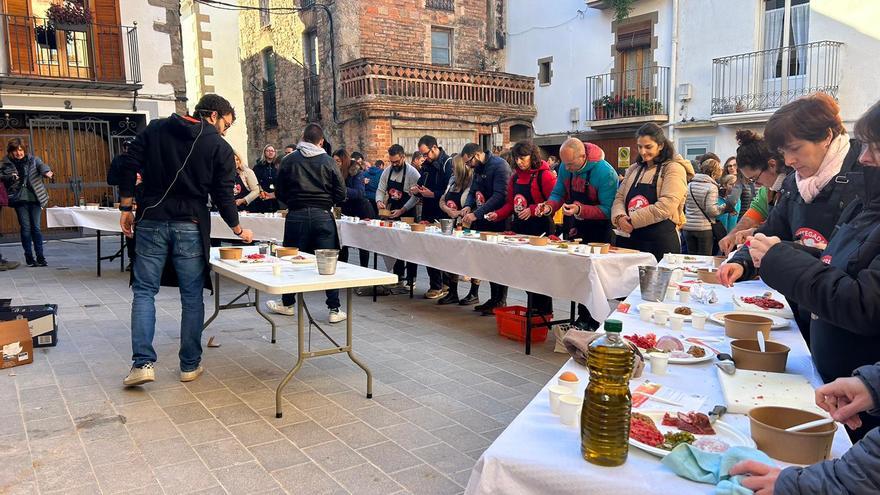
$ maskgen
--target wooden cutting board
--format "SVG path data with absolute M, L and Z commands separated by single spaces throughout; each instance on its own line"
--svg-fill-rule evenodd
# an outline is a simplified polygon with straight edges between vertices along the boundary
M 777 406 L 788 407 L 812 411 L 827 417 L 827 413 L 815 405 L 815 391 L 811 383 L 801 375 L 743 370 L 738 369 L 734 375 L 729 375 L 716 368 L 729 413 L 747 414 L 753 407 L 764 406 Z

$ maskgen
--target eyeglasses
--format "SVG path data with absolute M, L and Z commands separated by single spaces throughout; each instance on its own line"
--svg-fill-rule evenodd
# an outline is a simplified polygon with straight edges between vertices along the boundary
M 763 172 L 760 172 L 756 175 L 752 177 L 748 176 L 741 168 L 740 171 L 742 171 L 742 174 L 745 179 L 748 183 L 753 184 L 757 182 Z
M 224 117 L 222 120 L 225 126 L 224 131 L 229 129 L 230 128 L 231 128 L 234 123 L 234 121 L 227 121 Z

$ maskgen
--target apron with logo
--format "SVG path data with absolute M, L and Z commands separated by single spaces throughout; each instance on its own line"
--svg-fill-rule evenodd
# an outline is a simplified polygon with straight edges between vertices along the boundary
M 516 176 L 513 177 L 513 200 L 514 212 L 512 216 L 512 230 L 519 234 L 538 236 L 552 233 L 552 218 L 546 217 L 531 216 L 526 220 L 521 220 L 518 215 L 522 211 L 530 206 L 544 201 L 535 201 L 532 194 L 532 186 L 537 176 L 539 180 L 539 190 L 540 188 L 540 175 L 542 171 L 531 174 L 528 184 L 521 184 L 516 180 Z
M 396 173 L 393 169 L 389 174 L 386 188 L 388 199 L 386 207 L 392 211 L 403 208 L 403 207 L 409 199 L 410 195 L 404 188 L 405 171 L 401 169 L 401 181 L 395 180 L 391 177 Z
M 611 224 L 610 220 L 588 220 L 574 219 L 573 225 L 583 242 L 597 242 L 606 243 L 610 242 L 611 234 Z M 597 206 L 601 204 L 598 197 L 598 191 L 590 182 L 592 170 L 588 170 L 583 191 L 576 191 L 573 186 L 573 173 L 569 178 L 568 190 L 571 202 L 577 201 L 585 205 Z
M 617 241 L 618 246 L 650 253 L 654 255 L 659 262 L 666 253 L 680 253 L 681 247 L 678 233 L 675 224 L 668 218 L 659 222 L 640 228 L 634 229 L 629 238 L 618 236 Z M 625 199 L 628 215 L 638 210 L 650 206 L 658 201 L 658 193 L 657 184 L 662 171 L 662 166 L 658 166 L 651 183 L 640 183 L 641 179 L 646 167 L 640 164 L 640 169 Z

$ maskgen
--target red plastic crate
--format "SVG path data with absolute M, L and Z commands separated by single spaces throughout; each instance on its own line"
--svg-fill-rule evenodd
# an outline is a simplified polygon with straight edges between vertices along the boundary
M 494 309 L 498 331 L 500 336 L 521 342 L 525 342 L 526 327 L 527 321 L 525 316 L 527 308 L 522 306 L 509 306 Z M 553 314 L 546 315 L 537 315 L 531 317 L 532 324 L 531 343 L 545 342 L 549 328 L 544 324 L 553 320 Z

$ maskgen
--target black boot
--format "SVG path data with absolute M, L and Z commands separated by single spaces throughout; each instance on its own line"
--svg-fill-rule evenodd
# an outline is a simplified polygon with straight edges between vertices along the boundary
M 459 303 L 459 298 L 457 292 L 457 286 L 451 286 L 447 295 L 439 300 L 438 303 L 440 305 L 444 305 L 455 304 Z
M 463 298 L 459 302 L 460 305 L 468 305 L 477 303 L 479 300 L 478 291 L 479 293 L 479 284 L 474 284 L 472 281 L 469 293 Z
M 36 262 L 36 266 L 42 267 L 46 267 L 47 266 L 47 262 L 45 258 L 41 256 L 37 258 Z
M 38 266 L 32 255 L 27 255 L 26 253 L 25 257 L 27 266 L 32 267 Z
M 478 305 L 474 306 L 473 311 L 484 312 L 488 308 L 494 308 L 496 303 L 497 289 L 496 284 L 490 282 L 490 297 L 485 303 Z

